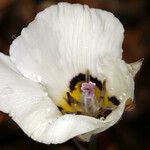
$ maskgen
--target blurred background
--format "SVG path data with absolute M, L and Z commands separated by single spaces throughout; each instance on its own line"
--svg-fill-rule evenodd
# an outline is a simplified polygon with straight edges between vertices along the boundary
M 122 23 L 125 29 L 125 37 L 123 45 L 124 52 L 123 55 L 124 60 L 129 63 L 136 61 L 144 57 L 144 62 L 142 67 L 140 71 L 137 75 L 135 79 L 136 83 L 135 95 L 136 107 L 133 112 L 125 112 L 120 122 L 106 131 L 100 134 L 93 138 L 91 142 L 87 144 L 80 143 L 84 149 L 101 150 L 146 150 L 150 149 L 150 100 L 149 96 L 150 92 L 150 28 L 150 0 L 66 0 L 67 2 L 74 3 L 88 4 L 91 7 L 99 8 L 107 10 L 115 14 L 119 19 Z M 8 54 L 10 44 L 20 33 L 23 27 L 27 26 L 28 23 L 32 21 L 37 13 L 47 7 L 51 5 L 63 1 L 61 0 L 0 0 L 0 52 Z M 42 144 L 36 142 L 27 137 L 17 125 L 4 113 L 0 112 L 0 150 L 66 150 L 78 150 L 78 144 L 76 144 L 71 140 L 63 144 L 57 145 L 49 145 L 49 146 Z

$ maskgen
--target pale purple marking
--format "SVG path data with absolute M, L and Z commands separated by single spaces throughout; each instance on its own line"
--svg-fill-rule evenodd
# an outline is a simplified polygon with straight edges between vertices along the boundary
M 95 83 L 91 82 L 87 82 L 89 83 L 82 83 L 81 88 L 81 89 L 83 93 L 84 94 L 89 97 L 93 97 L 95 93 L 94 94 L 95 90 Z

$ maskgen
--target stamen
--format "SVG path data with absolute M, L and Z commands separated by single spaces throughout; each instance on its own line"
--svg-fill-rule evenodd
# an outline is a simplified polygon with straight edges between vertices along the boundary
M 102 89 L 100 98 L 99 99 L 101 105 L 104 99 L 104 97 L 106 93 L 106 80 L 104 80 L 102 85 Z
M 104 97 L 106 93 L 106 80 L 104 80 L 102 86 L 102 90 L 101 97 Z
M 73 103 L 77 103 L 77 101 L 71 96 L 69 92 L 67 92 L 67 99 L 68 97 L 67 101 L 68 99 L 68 104 L 71 105 Z

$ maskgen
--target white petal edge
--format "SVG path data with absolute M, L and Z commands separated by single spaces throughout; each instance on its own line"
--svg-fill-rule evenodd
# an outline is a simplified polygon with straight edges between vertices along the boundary
M 8 57 L 0 53 L 0 110 L 4 112 L 9 114 L 12 118 L 21 128 L 26 134 L 35 140 L 47 144 L 52 144 L 62 143 L 75 136 L 86 133 L 99 128 L 104 128 L 109 125 L 111 121 L 102 121 L 91 117 L 79 115 L 63 115 L 59 111 L 56 106 L 53 102 L 47 95 L 43 87 L 35 82 L 29 80 L 25 78 L 19 73 L 15 67 L 11 62 Z
M 129 64 L 128 65 L 129 70 L 133 77 L 135 77 L 135 76 L 141 68 L 142 66 L 142 62 L 143 64 L 144 59 L 141 59 L 137 61 Z
M 96 66 L 99 58 L 102 59 L 106 59 L 110 57 L 114 59 L 121 59 L 122 55 L 122 43 L 124 35 L 123 36 L 124 30 L 120 22 L 112 13 L 101 10 L 95 9 L 91 9 L 86 5 L 63 3 L 59 3 L 58 5 L 54 5 L 46 9 L 38 14 L 33 22 L 26 28 L 22 30 L 21 36 L 15 39 L 10 47 L 10 55 L 11 59 L 16 65 L 19 71 L 25 76 L 35 81 L 40 82 L 45 85 L 49 93 L 54 101 L 58 104 L 64 92 L 68 86 L 70 80 L 76 75 L 80 73 L 84 73 L 88 68 L 92 74 L 97 77 L 97 70 Z

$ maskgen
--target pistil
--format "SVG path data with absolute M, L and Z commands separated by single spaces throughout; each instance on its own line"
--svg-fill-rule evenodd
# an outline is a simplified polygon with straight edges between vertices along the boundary
M 85 112 L 86 113 L 91 116 L 95 116 L 95 115 L 99 109 L 99 106 L 95 96 L 95 83 L 91 82 L 86 83 L 88 82 L 84 83 L 82 83 L 81 87 L 82 93 L 82 97 L 83 105 Z

